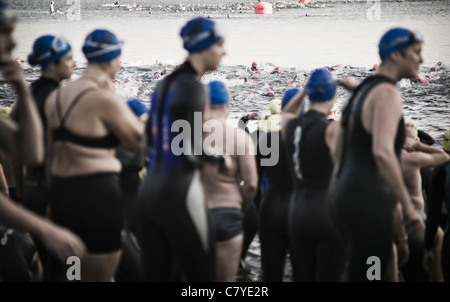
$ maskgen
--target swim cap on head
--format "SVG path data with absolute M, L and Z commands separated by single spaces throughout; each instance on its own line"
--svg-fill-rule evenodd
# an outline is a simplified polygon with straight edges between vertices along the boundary
M 401 28 L 393 28 L 385 33 L 382 37 L 378 45 L 379 49 L 379 54 L 382 61 L 392 53 L 401 50 L 410 46 L 416 43 L 423 42 L 423 39 L 413 32 L 407 29 Z
M 61 37 L 56 37 L 52 35 L 46 35 L 38 38 L 34 43 L 33 47 L 33 51 L 28 57 L 28 61 L 31 66 L 40 65 L 43 70 L 50 64 L 54 62 L 59 59 L 65 55 L 72 49 L 71 46 L 65 38 Z
M 281 108 L 283 109 L 292 99 L 299 91 L 300 93 L 300 89 L 296 88 L 293 88 L 286 90 L 284 94 L 282 99 L 282 103 Z
M 86 38 L 82 50 L 88 62 L 97 63 L 109 62 L 121 55 L 121 49 L 123 42 L 118 40 L 116 36 L 111 32 L 107 30 L 98 29 L 93 31 Z
M 202 51 L 210 47 L 222 39 L 224 36 L 215 22 L 207 18 L 201 17 L 197 17 L 187 22 L 185 26 L 181 30 L 180 34 L 183 40 L 183 46 L 189 53 L 193 53 Z
M 273 114 L 277 114 L 281 113 L 281 100 L 276 98 L 269 103 L 269 109 L 272 115 Z
M 12 113 L 12 108 L 8 106 L 4 107 L 0 107 L 0 118 L 9 119 L 10 117 L 11 111 Z
M 228 89 L 224 83 L 220 81 L 213 81 L 208 84 L 210 99 L 211 105 L 222 105 L 230 102 L 230 97 Z
M 0 26 L 2 26 L 6 24 L 7 23 L 18 20 L 17 19 L 17 16 L 15 12 L 11 10 L 8 4 L 4 1 L 0 0 Z
M 274 96 L 274 91 L 270 90 L 267 92 L 268 97 L 269 96 Z
M 445 151 L 450 152 L 450 129 L 445 132 L 443 137 L 442 146 Z
M 312 73 L 307 85 L 306 91 L 310 101 L 313 102 L 325 102 L 330 100 L 334 98 L 336 91 L 336 82 L 331 73 L 324 69 L 317 69 Z
M 143 114 L 147 113 L 148 111 L 147 107 L 141 101 L 137 99 L 131 99 L 127 101 L 127 103 L 131 110 L 139 117 Z
M 257 63 L 256 62 L 252 62 L 252 67 L 257 67 Z
M 275 67 L 274 70 L 276 72 L 280 72 L 280 68 L 279 67 Z

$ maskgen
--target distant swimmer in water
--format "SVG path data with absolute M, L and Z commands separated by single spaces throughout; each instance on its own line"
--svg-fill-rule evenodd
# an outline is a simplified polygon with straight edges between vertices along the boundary
M 368 70 L 370 71 L 368 72 L 373 72 L 377 70 L 378 66 L 378 64 L 374 64 L 372 68 Z
M 50 6 L 50 12 L 51 14 L 56 12 L 54 8 L 54 1 L 51 1 Z
M 409 193 L 404 182 L 399 160 L 405 137 L 405 130 L 402 107 L 402 99 L 395 85 L 402 79 L 414 77 L 423 61 L 421 55 L 423 39 L 409 29 L 395 28 L 385 33 L 379 43 L 379 54 L 382 61 L 376 73 L 368 77 L 355 89 L 342 114 L 333 149 L 333 157 L 336 163 L 330 187 L 329 202 L 335 223 L 346 239 L 349 250 L 346 282 L 368 281 L 367 264 L 373 255 L 377 257 L 381 266 L 378 281 L 392 281 L 388 270 L 392 264 L 392 246 L 394 238 L 394 212 L 398 201 L 402 205 L 406 234 L 414 233 L 419 229 L 421 220 L 414 207 Z
M 258 70 L 257 65 L 258 67 L 257 62 L 253 61 L 251 66 L 251 70 L 253 71 L 257 71 Z

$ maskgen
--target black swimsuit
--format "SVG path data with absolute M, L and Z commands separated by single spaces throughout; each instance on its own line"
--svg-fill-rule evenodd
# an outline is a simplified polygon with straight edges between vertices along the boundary
M 53 220 L 58 223 L 69 228 L 79 235 L 86 245 L 90 253 L 102 253 L 111 252 L 121 248 L 121 231 L 123 223 L 123 209 L 120 186 L 117 173 L 100 173 L 73 177 L 62 177 L 52 176 L 51 191 L 51 211 Z M 60 89 L 57 94 L 56 105 L 61 122 L 60 126 L 53 131 L 53 140 L 68 142 L 92 148 L 104 148 L 109 149 L 117 146 L 118 140 L 111 134 L 101 138 L 88 138 L 80 136 L 74 133 L 65 126 L 65 121 L 73 108 L 87 93 L 96 89 L 90 88 L 81 92 L 72 103 L 66 113 L 62 118 L 60 103 Z
M 348 270 L 348 281 L 369 281 L 366 274 L 369 267 L 367 263 L 369 257 L 376 256 L 380 260 L 381 272 L 381 280 L 388 278 L 387 269 L 390 259 L 394 237 L 393 220 L 393 213 L 397 200 L 393 191 L 382 175 L 375 160 L 372 150 L 372 136 L 364 129 L 361 118 L 363 105 L 367 95 L 376 85 L 383 83 L 393 83 L 387 78 L 379 76 L 372 76 L 363 81 L 352 96 L 342 115 L 343 139 L 342 155 L 332 182 L 332 188 L 329 196 L 333 214 L 337 224 L 349 241 L 350 251 Z M 405 129 L 402 117 L 398 126 L 395 142 L 395 152 L 399 158 L 405 137 Z

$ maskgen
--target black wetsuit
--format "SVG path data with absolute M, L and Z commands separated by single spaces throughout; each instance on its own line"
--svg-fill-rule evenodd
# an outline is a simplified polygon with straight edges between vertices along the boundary
M 427 217 L 425 235 L 425 248 L 432 249 L 436 234 L 437 229 L 440 223 L 440 218 L 442 207 L 442 203 L 445 202 L 446 209 L 450 209 L 450 161 L 435 167 L 429 184 L 427 204 Z M 447 221 L 444 233 L 441 256 L 443 274 L 445 282 L 450 282 L 450 232 L 449 228 L 450 222 L 450 214 L 447 212 Z
M 333 176 L 331 187 L 329 192 L 330 202 L 337 225 L 343 232 L 348 242 L 350 250 L 347 276 L 349 281 L 370 281 L 367 277 L 367 271 L 371 266 L 366 262 L 380 264 L 381 280 L 389 280 L 389 275 L 386 270 L 391 259 L 394 236 L 393 221 L 393 213 L 397 200 L 393 191 L 382 175 L 375 160 L 372 150 L 372 136 L 364 129 L 361 118 L 363 105 L 367 95 L 373 87 L 381 83 L 390 83 L 394 85 L 389 79 L 381 76 L 373 76 L 364 80 L 354 92 L 343 112 L 341 121 L 343 130 L 342 154 L 338 164 L 338 168 Z M 395 143 L 395 151 L 398 158 L 400 156 L 405 137 L 405 127 L 402 117 L 399 123 Z M 375 258 L 367 259 L 372 256 L 378 257 L 379 263 Z
M 198 81 L 198 75 L 190 63 L 188 60 L 175 71 L 159 83 L 151 100 L 151 112 L 147 134 L 151 151 L 147 175 L 142 184 L 138 194 L 139 229 L 138 238 L 142 251 L 145 281 L 215 281 L 215 240 L 201 182 L 201 163 L 212 159 L 199 154 L 203 153 L 202 120 L 201 114 L 208 99 L 206 88 Z M 189 129 L 170 130 L 178 119 L 189 125 Z M 177 153 L 172 144 L 177 146 L 183 145 L 183 152 Z
M 26 176 L 24 185 L 22 202 L 25 207 L 42 216 L 45 216 L 45 211 L 48 205 L 48 191 L 45 182 L 45 165 L 31 166 L 26 167 Z M 44 136 L 46 137 L 47 120 L 45 114 L 45 103 L 46 99 L 50 93 L 60 86 L 56 80 L 46 78 L 42 76 L 40 78 L 31 84 L 32 93 L 38 109 L 44 129 Z
M 298 267 L 301 279 L 296 281 L 316 282 L 320 281 L 333 282 L 339 281 L 345 262 L 345 257 L 342 238 L 333 223 L 326 201 L 327 191 L 333 168 L 330 151 L 325 141 L 326 132 L 329 122 L 323 114 L 314 110 L 310 110 L 291 121 L 286 126 L 287 157 L 290 163 L 291 173 L 295 186 L 293 195 L 290 201 L 288 227 L 289 225 L 290 238 L 293 249 L 293 258 Z
M 259 172 L 259 178 L 261 182 L 264 175 L 268 180 L 268 185 L 259 207 L 259 225 L 258 229 L 261 249 L 261 262 L 264 282 L 282 282 L 285 266 L 285 262 L 288 252 L 292 256 L 288 235 L 288 223 L 289 203 L 293 189 L 293 184 L 289 173 L 289 169 L 285 146 L 280 130 L 275 132 L 260 132 L 258 142 L 257 163 Z M 267 160 L 278 151 L 278 162 L 274 165 L 262 166 L 262 160 Z M 262 152 L 266 148 L 272 150 L 271 154 L 264 154 L 267 152 Z

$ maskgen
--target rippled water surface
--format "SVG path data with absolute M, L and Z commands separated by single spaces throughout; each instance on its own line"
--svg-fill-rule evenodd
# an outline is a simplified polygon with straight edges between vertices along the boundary
M 211 17 L 221 24 L 227 33 L 226 46 L 227 54 L 219 70 L 205 75 L 202 80 L 205 84 L 214 79 L 224 80 L 232 92 L 239 95 L 232 101 L 231 118 L 235 120 L 251 110 L 266 114 L 271 97 L 263 95 L 271 89 L 279 99 L 287 88 L 287 84 L 296 74 L 300 74 L 294 86 L 299 87 L 306 83 L 307 77 L 302 74 L 309 74 L 313 69 L 326 66 L 334 66 L 332 72 L 338 77 L 352 76 L 360 80 L 369 75 L 373 65 L 379 63 L 377 45 L 380 37 L 388 29 L 394 26 L 402 26 L 420 31 L 426 40 L 423 49 L 424 62 L 420 70 L 420 76 L 424 79 L 428 76 L 429 85 L 425 86 L 403 80 L 398 85 L 404 99 L 404 113 L 417 122 L 419 127 L 434 137 L 439 145 L 444 130 L 449 128 L 450 86 L 450 71 L 429 72 L 439 60 L 448 68 L 450 63 L 450 34 L 449 1 L 381 1 L 378 8 L 365 1 L 351 1 L 347 4 L 342 1 L 312 1 L 308 7 L 302 7 L 293 1 L 270 1 L 274 8 L 273 15 L 255 15 L 253 7 L 256 2 L 224 0 L 196 1 L 120 1 L 125 5 L 120 8 L 102 6 L 106 1 L 80 1 L 80 20 L 69 20 L 67 12 L 72 8 L 63 1 L 54 1 L 59 14 L 48 14 L 48 1 L 17 0 L 9 1 L 21 18 L 14 33 L 18 44 L 13 54 L 21 59 L 26 78 L 30 82 L 39 77 L 39 69 L 31 67 L 25 62 L 34 41 L 41 34 L 64 34 L 72 44 L 77 67 L 73 78 L 80 76 L 84 70 L 85 60 L 81 52 L 81 46 L 87 33 L 96 28 L 107 28 L 115 32 L 125 43 L 122 57 L 123 67 L 117 76 L 118 86 L 117 91 L 124 99 L 138 98 L 148 104 L 150 95 L 161 78 L 155 78 L 154 73 L 170 72 L 187 57 L 178 34 L 182 25 L 190 18 L 199 15 Z M 259 243 L 256 236 L 247 257 L 247 263 L 250 269 L 240 276 L 245 280 L 260 280 Z M 0 81 L 0 106 L 13 103 L 14 93 L 8 85 Z M 246 70 L 253 60 L 258 63 L 263 76 L 252 78 Z M 338 119 L 343 104 L 347 101 L 348 93 L 339 87 L 338 94 Z M 274 66 L 281 66 L 281 74 L 271 74 Z M 136 10 L 134 4 L 142 6 L 142 10 Z M 289 267 L 285 279 L 290 279 Z M 244 82 L 244 76 L 252 81 Z

